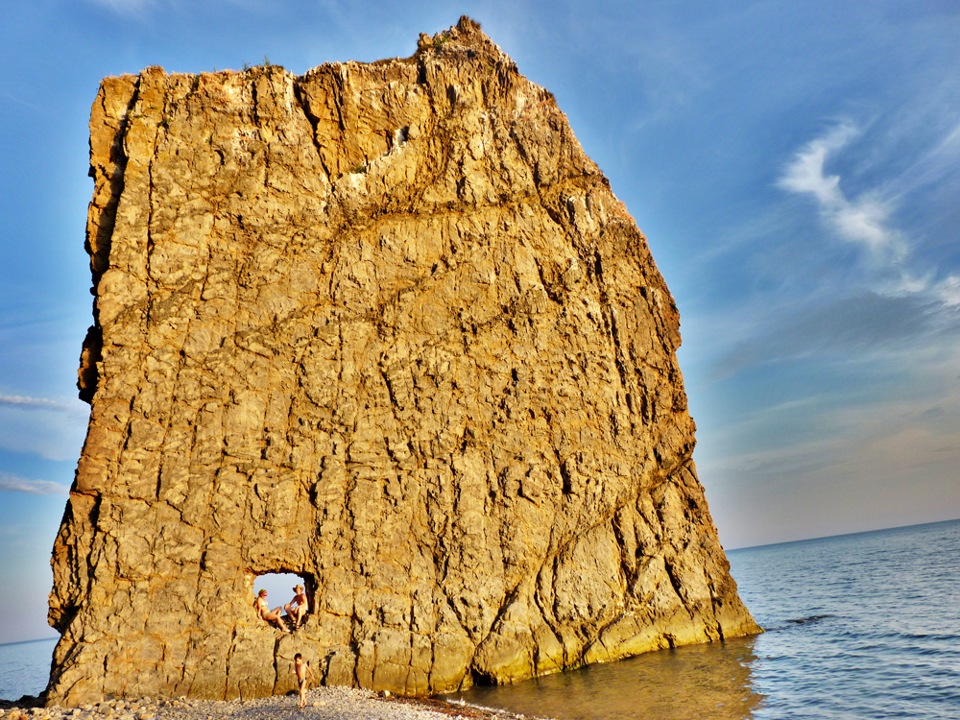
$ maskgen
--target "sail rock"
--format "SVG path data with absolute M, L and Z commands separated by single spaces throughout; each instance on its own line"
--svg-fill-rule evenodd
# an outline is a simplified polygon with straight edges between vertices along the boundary
M 289 658 L 301 651 L 326 682 L 412 695 L 452 690 L 476 682 L 505 682 L 678 645 L 714 641 L 760 631 L 739 599 L 692 461 L 695 434 L 675 353 L 680 343 L 678 312 L 640 231 L 575 138 L 551 95 L 525 78 L 476 23 L 464 17 L 456 27 L 421 41 L 408 59 L 322 65 L 297 78 L 279 67 L 170 76 L 159 68 L 103 80 L 90 121 L 92 197 L 86 233 L 95 293 L 94 321 L 81 355 L 80 389 L 92 406 L 88 433 L 54 551 L 49 621 L 62 635 L 55 654 L 47 702 L 72 705 L 110 696 L 260 697 L 293 689 Z M 255 577 L 274 571 L 302 576 L 313 609 L 298 632 L 287 635 L 259 620 L 251 609 Z

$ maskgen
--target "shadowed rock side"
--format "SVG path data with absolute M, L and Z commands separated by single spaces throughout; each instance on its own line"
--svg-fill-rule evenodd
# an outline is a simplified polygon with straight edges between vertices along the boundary
M 291 656 L 302 651 L 326 682 L 421 695 L 482 682 L 504 682 L 677 645 L 759 632 L 737 595 L 693 465 L 694 431 L 675 354 L 680 341 L 676 307 L 634 222 L 580 147 L 550 94 L 534 84 L 466 17 L 452 30 L 422 39 L 414 57 L 367 64 L 330 64 L 296 78 L 279 67 L 169 77 L 159 68 L 103 81 L 91 114 L 91 171 L 95 184 L 86 234 L 94 282 L 95 320 L 81 356 L 80 392 L 93 403 L 88 434 L 54 550 L 49 622 L 63 634 L 54 658 L 48 703 L 77 704 L 112 695 L 255 697 L 291 690 Z M 255 575 L 286 571 L 302 576 L 315 607 L 298 633 L 285 635 L 256 619 L 251 608 Z

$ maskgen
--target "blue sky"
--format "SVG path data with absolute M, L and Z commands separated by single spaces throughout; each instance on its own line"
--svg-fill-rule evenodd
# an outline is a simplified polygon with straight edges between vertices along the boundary
M 680 309 L 684 344 L 679 355 L 698 432 L 697 465 L 721 539 L 728 548 L 960 517 L 960 41 L 960 4 L 919 0 L 764 2 L 482 0 L 455 5 L 447 0 L 352 2 L 315 0 L 11 0 L 0 8 L 0 158 L 0 583 L 0 643 L 53 635 L 44 623 L 50 552 L 84 436 L 88 407 L 76 399 L 76 370 L 82 339 L 91 319 L 90 279 L 83 242 L 86 207 L 93 188 L 87 176 L 87 121 L 100 78 L 159 65 L 172 72 L 200 72 L 271 62 L 299 74 L 322 62 L 409 56 L 420 32 L 436 33 L 468 13 L 516 61 L 522 74 L 553 92 L 587 153 L 596 161 L 645 234 Z

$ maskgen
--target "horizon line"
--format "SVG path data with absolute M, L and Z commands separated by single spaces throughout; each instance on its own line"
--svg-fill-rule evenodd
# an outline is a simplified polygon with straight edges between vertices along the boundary
M 860 535 L 874 533 L 948 523 L 960 521 L 960 517 L 939 520 L 927 521 L 916 523 L 910 523 L 903 525 L 896 525 L 856 531 L 844 532 L 831 535 L 821 535 L 752 545 L 739 546 L 734 548 L 724 548 L 724 552 L 731 552 L 798 543 Z

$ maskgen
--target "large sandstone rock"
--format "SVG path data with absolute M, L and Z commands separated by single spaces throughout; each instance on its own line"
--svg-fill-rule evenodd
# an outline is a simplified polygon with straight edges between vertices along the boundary
M 302 651 L 327 682 L 414 694 L 449 690 L 479 681 L 504 682 L 661 648 L 759 632 L 736 592 L 691 459 L 695 435 L 675 354 L 680 341 L 676 307 L 635 224 L 575 139 L 551 94 L 527 81 L 475 23 L 463 18 L 456 28 L 422 41 L 414 57 L 369 64 L 325 64 L 298 78 L 278 67 L 171 77 L 158 68 L 103 81 L 91 117 L 91 171 L 95 184 L 87 231 L 95 294 L 95 319 L 80 362 L 81 395 L 93 402 L 89 430 L 54 551 L 50 622 L 63 634 L 55 653 L 48 702 L 74 705 L 110 694 L 228 698 L 285 692 L 294 686 L 289 660 Z M 285 635 L 259 621 L 250 610 L 255 576 L 287 571 L 302 576 L 317 608 L 297 635 Z

